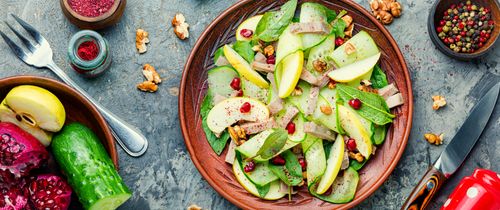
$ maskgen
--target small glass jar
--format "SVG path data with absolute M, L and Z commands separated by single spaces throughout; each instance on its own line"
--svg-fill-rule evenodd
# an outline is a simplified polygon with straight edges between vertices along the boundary
M 95 77 L 103 73 L 110 68 L 112 60 L 107 40 L 102 37 L 101 35 L 94 31 L 88 30 L 83 30 L 73 35 L 69 43 L 68 52 L 69 59 L 72 67 L 76 72 L 83 76 L 88 77 Z M 88 50 L 96 50 L 94 55 L 83 57 L 80 55 L 87 53 Z M 86 47 L 86 50 L 81 48 Z

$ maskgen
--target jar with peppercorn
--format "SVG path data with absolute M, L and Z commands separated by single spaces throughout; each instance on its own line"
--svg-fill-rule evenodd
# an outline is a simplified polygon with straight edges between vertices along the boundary
M 107 40 L 102 37 L 101 35 L 94 31 L 88 30 L 83 30 L 73 35 L 70 41 L 68 49 L 68 54 L 71 65 L 74 70 L 78 73 L 86 77 L 95 77 L 103 73 L 110 68 L 111 64 L 111 56 Z

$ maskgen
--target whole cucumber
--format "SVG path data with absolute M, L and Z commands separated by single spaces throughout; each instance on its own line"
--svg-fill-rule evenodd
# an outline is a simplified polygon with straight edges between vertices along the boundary
M 125 184 L 115 169 L 113 163 L 104 147 L 96 135 L 87 127 L 79 123 L 73 123 L 63 127 L 61 131 L 54 136 L 52 143 L 52 151 L 55 158 L 67 178 L 68 182 L 76 193 L 80 201 L 85 209 L 94 210 L 112 210 L 117 208 L 131 197 L 131 192 Z

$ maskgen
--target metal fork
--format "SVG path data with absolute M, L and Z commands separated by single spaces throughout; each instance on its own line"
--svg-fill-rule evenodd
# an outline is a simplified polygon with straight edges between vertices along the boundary
M 47 68 L 51 70 L 61 79 L 66 83 L 71 86 L 79 92 L 97 107 L 108 123 L 111 129 L 113 135 L 118 143 L 125 151 L 125 152 L 134 157 L 138 157 L 144 154 L 148 147 L 148 141 L 141 133 L 141 132 L 124 121 L 105 108 L 101 105 L 80 87 L 66 74 L 54 62 L 52 58 L 53 54 L 51 47 L 45 38 L 33 27 L 18 17 L 13 14 L 11 14 L 14 18 L 30 35 L 34 40 L 34 44 L 12 27 L 9 23 L 5 22 L 7 25 L 21 41 L 27 49 L 27 51 L 15 43 L 0 30 L 0 34 L 16 56 L 29 65 L 39 68 Z

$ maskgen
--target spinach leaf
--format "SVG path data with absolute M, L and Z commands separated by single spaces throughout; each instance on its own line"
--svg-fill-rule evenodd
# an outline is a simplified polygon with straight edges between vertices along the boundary
M 320 4 L 324 11 L 325 11 L 327 19 L 327 22 L 330 23 L 334 20 L 336 19 L 337 15 L 335 11 L 330 9 L 325 6 L 321 4 Z
M 271 183 L 268 184 L 260 187 L 256 186 L 256 187 L 260 197 L 263 198 L 266 196 L 270 189 L 270 187 Z
M 223 47 L 219 47 L 221 48 L 218 48 L 214 55 L 213 61 L 215 62 L 213 63 L 217 63 L 217 59 L 218 60 L 220 56 L 224 56 L 224 52 Z
M 372 76 L 371 77 L 372 87 L 378 89 L 382 88 L 388 85 L 388 83 L 386 75 L 383 71 L 379 66 L 380 65 L 376 65 L 373 70 Z
M 303 180 L 302 173 L 302 169 L 300 164 L 298 161 L 298 159 L 295 154 L 289 150 L 286 151 L 280 154 L 285 160 L 286 162 L 284 166 L 280 166 L 271 164 L 268 165 L 269 169 L 285 183 L 286 185 L 291 186 L 295 186 L 299 185 L 302 181 Z
M 386 125 L 382 126 L 378 126 L 373 124 L 372 125 L 371 129 L 373 134 L 371 138 L 372 142 L 376 145 L 378 145 L 382 144 L 385 140 L 386 135 L 388 126 Z
M 290 23 L 295 15 L 295 11 L 297 6 L 297 0 L 290 0 L 282 6 L 280 10 L 276 11 L 266 12 L 261 19 L 258 24 L 255 33 L 256 37 L 263 41 L 268 42 L 272 42 L 277 40 L 281 34 Z
M 332 31 L 332 35 L 333 33 L 336 37 L 340 37 L 344 38 L 345 34 L 344 33 L 345 29 L 347 26 L 345 22 L 341 17 L 348 13 L 344 10 L 342 10 L 335 18 L 332 23 L 333 28 Z
M 330 153 L 331 147 L 333 146 L 333 142 L 328 141 L 324 141 L 323 146 L 325 153 L 326 160 L 328 160 Z
M 201 118 L 202 116 L 202 127 L 206 135 L 206 137 L 210 145 L 214 151 L 217 155 L 220 155 L 225 147 L 229 138 L 229 133 L 226 131 L 223 132 L 219 138 L 208 128 L 206 117 L 207 119 L 208 114 L 212 107 L 212 96 L 210 92 L 211 91 L 208 91 L 201 105 L 200 112 Z
M 280 128 L 275 131 L 268 136 L 262 146 L 256 154 L 255 156 L 259 156 L 260 155 L 262 159 L 267 159 L 271 158 L 280 152 L 284 145 L 285 145 L 288 138 L 288 134 L 284 129 Z
M 357 171 L 359 170 L 365 165 L 368 160 L 369 159 L 364 159 L 362 163 L 361 161 L 361 163 L 356 160 L 352 159 L 351 158 L 349 166 L 353 168 L 353 169 Z
M 343 84 L 337 84 L 337 88 L 339 95 L 346 103 L 352 99 L 357 99 L 361 100 L 362 104 L 361 109 L 356 110 L 358 114 L 374 123 L 378 125 L 384 125 L 392 122 L 392 120 L 395 116 L 390 113 L 386 103 L 382 97 L 377 94 L 366 92 L 360 91 L 353 87 L 348 86 Z
M 251 45 L 250 41 L 236 41 L 233 46 L 233 49 L 248 62 L 251 63 L 253 62 L 254 58 L 254 52 L 252 49 L 252 43 Z

